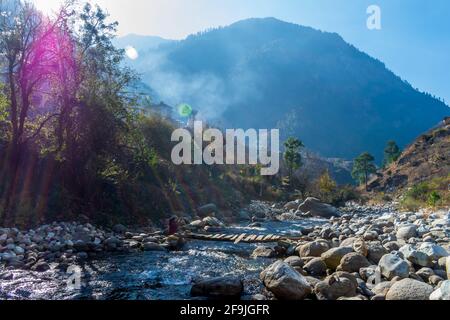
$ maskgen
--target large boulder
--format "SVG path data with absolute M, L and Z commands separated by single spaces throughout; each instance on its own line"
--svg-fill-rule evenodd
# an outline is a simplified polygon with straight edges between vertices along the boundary
M 202 220 L 205 226 L 216 227 L 223 227 L 224 225 L 220 220 L 215 217 L 207 217 Z
M 43 261 L 40 261 L 33 265 L 31 269 L 33 271 L 40 272 L 44 272 L 50 269 L 50 268 L 49 264 Z
M 195 282 L 191 290 L 191 296 L 201 296 L 215 298 L 238 298 L 241 296 L 243 289 L 243 285 L 242 281 L 238 278 L 232 277 L 219 277 L 215 278 L 207 279 Z
M 119 239 L 116 237 L 108 237 L 104 242 L 104 244 L 107 250 L 115 250 L 123 245 L 123 241 Z
M 342 297 L 353 297 L 357 295 L 357 289 L 358 285 L 355 277 L 349 273 L 343 272 L 336 272 L 336 273 L 328 277 L 323 281 L 321 281 L 315 285 L 314 292 L 319 300 L 336 300 Z
M 301 212 L 305 213 L 309 213 L 311 216 L 316 217 L 328 218 L 335 217 L 339 217 L 341 214 L 336 208 L 330 205 L 323 203 L 321 203 L 318 199 L 310 197 L 305 200 L 298 208 Z
M 352 244 L 353 249 L 355 252 L 360 254 L 366 257 L 368 256 L 368 248 L 367 243 L 363 240 L 365 239 L 358 238 L 354 240 Z
M 393 284 L 393 282 L 387 281 L 383 281 L 385 282 L 381 282 L 375 285 L 371 290 L 375 295 L 380 295 L 385 297 L 392 286 Z
M 166 249 L 164 247 L 157 243 L 151 242 L 147 242 L 142 245 L 144 251 L 166 251 Z
M 333 248 L 323 253 L 321 256 L 328 268 L 335 270 L 338 266 L 340 263 L 342 258 L 347 254 L 352 252 L 353 251 L 351 247 L 336 247 L 338 248 Z
M 450 299 L 450 280 L 449 280 L 442 282 L 439 288 L 433 292 L 430 296 L 430 300 L 444 300 L 449 301 Z
M 429 300 L 430 295 L 433 293 L 433 287 L 423 282 L 408 278 L 396 282 L 392 285 L 388 292 L 386 296 L 386 300 Z
M 294 200 L 296 201 L 292 201 L 285 204 L 283 208 L 286 210 L 297 210 L 300 204 L 300 201 L 298 200 Z
M 417 236 L 417 227 L 414 225 L 408 225 L 399 228 L 396 235 L 398 239 L 401 239 L 406 241 Z
M 340 264 L 337 269 L 343 271 L 350 272 L 358 272 L 362 268 L 368 267 L 371 265 L 367 259 L 367 258 L 360 254 L 361 253 L 352 252 L 347 254 L 341 259 L 341 260 Z
M 447 257 L 449 255 L 447 251 L 442 247 L 438 245 L 432 243 L 424 242 L 419 246 L 418 251 L 425 253 L 431 260 L 436 261 L 443 257 Z
M 313 241 L 300 246 L 298 250 L 300 257 L 319 257 L 325 252 L 329 250 L 329 246 L 327 242 L 325 241 Z
M 258 246 L 253 252 L 251 256 L 253 258 L 272 258 L 276 256 L 276 253 L 274 249 L 270 247 L 266 246 Z
M 284 262 L 288 264 L 295 269 L 300 269 L 304 266 L 304 262 L 300 257 L 296 256 L 292 256 L 285 259 Z
M 260 276 L 266 288 L 274 294 L 279 300 L 301 300 L 307 297 L 311 293 L 312 289 L 310 285 L 306 279 L 289 265 L 281 260 L 276 262 L 263 271 Z
M 385 255 L 380 259 L 379 264 L 380 270 L 382 275 L 389 280 L 395 277 L 406 278 L 409 276 L 409 264 L 399 256 L 399 254 L 394 252 L 390 254 Z
M 421 251 L 417 251 L 412 245 L 406 245 L 400 248 L 399 252 L 403 254 L 404 258 L 412 263 L 417 266 L 424 267 L 430 267 L 433 265 L 431 260 L 429 256 L 425 253 Z
M 446 259 L 446 265 L 447 279 L 450 279 L 450 259 L 448 256 Z
M 381 259 L 384 255 L 389 253 L 387 249 L 380 244 L 378 243 L 370 243 L 368 247 L 368 253 L 367 257 L 369 261 L 373 262 L 374 264 L 378 264 Z
M 327 267 L 325 263 L 322 258 L 315 258 L 305 264 L 303 268 L 309 275 L 314 276 L 321 276 L 326 275 Z

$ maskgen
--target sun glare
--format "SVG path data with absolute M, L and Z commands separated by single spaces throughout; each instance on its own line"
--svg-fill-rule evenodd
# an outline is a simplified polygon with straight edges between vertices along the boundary
M 42 11 L 45 15 L 50 15 L 56 12 L 60 7 L 63 2 L 60 0 L 33 0 L 33 2 L 38 10 Z
M 132 60 L 136 60 L 139 56 L 138 52 L 135 48 L 131 46 L 127 46 L 125 49 L 125 52 L 128 58 Z

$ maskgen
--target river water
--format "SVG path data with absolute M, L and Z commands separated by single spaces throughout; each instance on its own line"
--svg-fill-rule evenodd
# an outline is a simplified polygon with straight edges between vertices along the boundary
M 251 259 L 251 254 L 257 245 L 253 244 L 204 241 L 189 241 L 183 251 L 175 252 L 145 252 L 129 254 L 113 255 L 89 261 L 79 265 L 81 269 L 81 288 L 77 289 L 67 285 L 70 274 L 54 269 L 41 273 L 19 270 L 7 270 L 0 268 L 0 299 L 34 299 L 59 300 L 63 299 L 116 300 L 183 300 L 192 299 L 190 292 L 193 280 L 201 278 L 232 275 L 241 277 L 244 283 L 244 295 L 251 295 L 261 292 L 262 284 L 258 277 L 262 270 L 273 262 L 273 259 Z M 225 232 L 232 233 L 265 234 L 289 235 L 296 236 L 301 233 L 302 228 L 327 223 L 324 219 L 306 219 L 295 222 L 263 222 L 260 228 L 248 228 L 241 226 L 229 227 Z

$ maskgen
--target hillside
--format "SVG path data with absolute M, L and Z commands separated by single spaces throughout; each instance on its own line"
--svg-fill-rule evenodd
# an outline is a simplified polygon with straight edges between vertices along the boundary
M 412 144 L 408 146 L 397 161 L 380 173 L 379 177 L 375 178 L 369 185 L 370 189 L 378 191 L 390 192 L 396 190 L 412 187 L 424 182 L 428 182 L 436 179 L 448 177 L 450 173 L 450 118 L 446 118 L 440 125 L 417 138 Z
M 406 146 L 416 137 L 450 114 L 450 108 L 430 95 L 419 92 L 393 73 L 381 62 L 360 51 L 346 42 L 337 34 L 324 32 L 270 18 L 244 20 L 226 27 L 193 35 L 181 41 L 164 42 L 141 52 L 139 59 L 130 62 L 143 76 L 143 81 L 157 93 L 154 100 L 174 105 L 186 102 L 198 109 L 202 117 L 228 127 L 280 128 L 284 138 L 291 135 L 300 137 L 308 148 L 324 157 L 333 157 L 351 159 L 363 151 L 368 151 L 376 156 L 377 162 L 381 163 L 384 146 L 387 141 L 393 139 L 402 147 Z

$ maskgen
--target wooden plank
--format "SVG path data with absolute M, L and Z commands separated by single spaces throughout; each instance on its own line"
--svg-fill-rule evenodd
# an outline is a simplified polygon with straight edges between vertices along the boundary
M 233 239 L 234 235 L 227 235 L 224 239 L 224 240 L 228 240 L 228 241 Z
M 226 236 L 226 234 L 223 234 L 219 235 L 219 237 L 217 239 L 221 240 L 225 238 Z
M 220 234 L 217 234 L 213 236 L 212 239 L 218 239 L 220 236 Z
M 272 234 L 270 234 L 266 236 L 265 237 L 263 240 L 263 241 L 267 241 L 273 237 L 275 235 Z
M 235 241 L 239 236 L 240 235 L 233 235 L 233 238 L 232 236 L 231 241 Z
M 264 241 L 263 240 L 265 236 L 263 235 L 261 235 L 257 237 L 256 240 L 258 242 Z
M 246 236 L 245 232 L 244 234 L 242 234 L 236 239 L 234 243 L 237 244 L 241 242 Z
M 246 241 L 250 242 L 254 242 L 256 240 L 257 236 L 258 235 L 253 235 L 247 238 L 249 239 Z
M 253 236 L 254 235 L 250 235 L 248 236 L 244 239 L 241 241 L 246 242 L 250 242 Z

